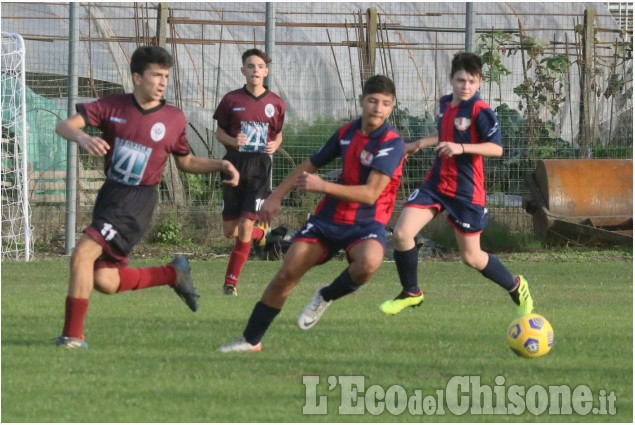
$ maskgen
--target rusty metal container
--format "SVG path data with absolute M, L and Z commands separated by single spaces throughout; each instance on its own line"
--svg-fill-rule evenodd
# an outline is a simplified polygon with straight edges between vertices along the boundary
M 542 160 L 537 162 L 535 171 L 526 176 L 525 182 L 530 193 L 523 198 L 523 207 L 532 217 L 534 232 L 540 240 L 554 242 L 575 242 L 585 244 L 597 243 L 602 244 L 632 245 L 633 187 L 633 160 L 595 159 L 563 159 L 561 160 Z

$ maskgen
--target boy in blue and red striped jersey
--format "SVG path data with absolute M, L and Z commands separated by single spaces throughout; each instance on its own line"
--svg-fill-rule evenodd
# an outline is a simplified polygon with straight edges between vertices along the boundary
M 325 194 L 314 213 L 298 233 L 285 257 L 283 265 L 265 290 L 259 302 L 255 305 L 241 338 L 220 347 L 221 352 L 261 351 L 261 340 L 272 322 L 281 310 L 289 294 L 301 277 L 313 267 L 327 262 L 341 249 L 346 251 L 349 266 L 329 285 L 318 289 L 312 300 L 298 316 L 297 323 L 301 329 L 308 329 L 314 326 L 331 302 L 355 291 L 370 280 L 383 261 L 385 242 L 385 226 L 391 216 L 401 178 L 405 147 L 402 137 L 386 121 L 395 105 L 395 85 L 388 77 L 378 75 L 367 79 L 360 97 L 362 116 L 339 129 L 324 145 L 295 169 L 266 200 L 260 211 L 261 218 L 269 222 L 280 213 L 282 198 L 294 188 L 303 191 Z M 321 167 L 337 159 L 342 159 L 343 169 L 337 183 L 326 182 L 314 173 Z
M 418 251 L 415 245 L 415 236 L 437 215 L 445 210 L 448 214 L 448 222 L 455 228 L 455 235 L 463 262 L 506 290 L 517 305 L 517 315 L 525 315 L 533 311 L 533 303 L 526 280 L 521 276 L 513 276 L 495 255 L 482 251 L 480 244 L 480 236 L 489 219 L 485 203 L 486 197 L 484 180 L 483 157 L 500 157 L 503 152 L 500 127 L 497 116 L 487 103 L 480 99 L 478 90 L 482 81 L 482 62 L 479 56 L 472 53 L 458 53 L 453 58 L 450 79 L 452 94 L 441 97 L 438 127 L 438 135 L 428 136 L 406 145 L 407 154 L 411 154 L 427 146 L 435 146 L 437 157 L 422 183 L 408 197 L 393 233 L 395 247 L 394 258 L 403 291 L 394 299 L 386 301 L 379 306 L 384 314 L 397 314 L 407 307 L 420 306 L 424 297 L 418 285 L 417 271 L 418 265 Z

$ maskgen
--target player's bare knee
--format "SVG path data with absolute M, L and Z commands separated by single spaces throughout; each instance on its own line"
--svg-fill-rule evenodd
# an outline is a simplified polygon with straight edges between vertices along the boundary
M 478 260 L 477 256 L 464 253 L 462 253 L 461 256 L 462 262 L 467 266 L 471 268 L 477 269 L 478 264 L 477 261 Z
M 410 234 L 410 233 L 399 227 L 396 227 L 393 231 L 393 238 L 396 244 L 402 245 L 408 243 L 406 242 L 410 241 L 414 240 L 414 236 Z
M 354 282 L 361 284 L 368 282 L 372 277 L 378 269 L 381 263 L 368 259 L 364 261 L 357 261 L 349 266 L 349 272 Z

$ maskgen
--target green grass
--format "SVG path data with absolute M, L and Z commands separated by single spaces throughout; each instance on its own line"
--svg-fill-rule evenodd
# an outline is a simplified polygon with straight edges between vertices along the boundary
M 505 334 L 515 308 L 505 293 L 476 272 L 455 261 L 421 261 L 420 274 L 426 296 L 423 307 L 392 317 L 382 316 L 376 305 L 399 292 L 394 263 L 385 263 L 370 284 L 353 295 L 336 302 L 316 327 L 304 332 L 295 327 L 295 316 L 311 297 L 319 283 L 329 283 L 346 265 L 337 260 L 311 271 L 296 288 L 266 336 L 261 353 L 221 354 L 216 347 L 240 335 L 252 308 L 280 263 L 253 261 L 245 266 L 237 298 L 223 297 L 220 287 L 227 261 L 192 261 L 194 279 L 202 296 L 201 310 L 193 315 L 170 289 L 165 287 L 110 296 L 92 294 L 85 332 L 90 349 L 72 351 L 54 348 L 49 342 L 61 332 L 69 259 L 41 260 L 29 263 L 2 262 L 2 422 L 492 422 L 632 422 L 633 330 L 632 256 L 572 255 L 527 254 L 502 257 L 511 271 L 528 276 L 537 311 L 547 317 L 555 328 L 556 344 L 549 356 L 534 360 L 519 359 L 506 347 Z M 407 411 L 395 417 L 386 411 L 379 415 L 339 415 L 340 387 L 328 390 L 328 377 L 344 375 L 364 376 L 366 387 L 400 385 L 411 395 L 419 389 L 424 397 L 445 389 L 452 376 L 480 376 L 481 384 L 493 385 L 496 376 L 503 376 L 505 386 L 587 385 L 596 397 L 602 390 L 616 393 L 616 416 L 540 415 L 453 415 L 446 407 L 444 416 L 412 416 Z M 320 376 L 317 395 L 327 397 L 327 415 L 302 415 L 307 396 L 302 376 Z M 134 266 L 151 265 L 168 260 L 133 261 Z

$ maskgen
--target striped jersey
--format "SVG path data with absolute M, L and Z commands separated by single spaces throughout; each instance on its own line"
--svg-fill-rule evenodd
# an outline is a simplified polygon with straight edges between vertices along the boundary
M 342 158 L 342 172 L 338 179 L 339 184 L 354 186 L 366 184 L 371 171 L 375 170 L 388 176 L 392 179 L 373 205 L 344 201 L 328 195 L 324 196 L 316 208 L 315 215 L 323 219 L 336 223 L 352 225 L 365 225 L 376 221 L 385 225 L 390 219 L 394 206 L 399 185 L 401 180 L 405 146 L 401 137 L 394 128 L 385 122 L 377 129 L 367 135 L 361 133 L 361 119 L 357 119 L 343 126 L 318 150 L 310 157 L 310 161 L 317 169 L 338 158 Z
M 438 129 L 439 141 L 449 141 L 462 144 L 492 142 L 502 147 L 501 132 L 498 119 L 495 113 L 485 101 L 481 100 L 477 92 L 471 99 L 461 102 L 456 107 L 451 107 L 452 94 L 443 96 L 440 101 L 440 110 L 438 118 Z M 443 155 L 437 155 L 432 167 L 424 178 L 423 185 L 430 189 L 460 200 L 474 204 L 484 206 L 486 198 L 483 159 L 481 155 L 462 154 L 453 156 L 449 158 Z
M 151 186 L 159 184 L 164 167 L 170 154 L 184 156 L 190 153 L 189 146 L 186 137 L 186 118 L 181 110 L 162 101 L 157 107 L 146 110 L 142 109 L 132 94 L 112 94 L 103 97 L 94 102 L 77 104 L 76 109 L 88 125 L 102 130 L 102 138 L 111 146 L 105 156 L 104 167 L 107 180 L 130 186 Z

